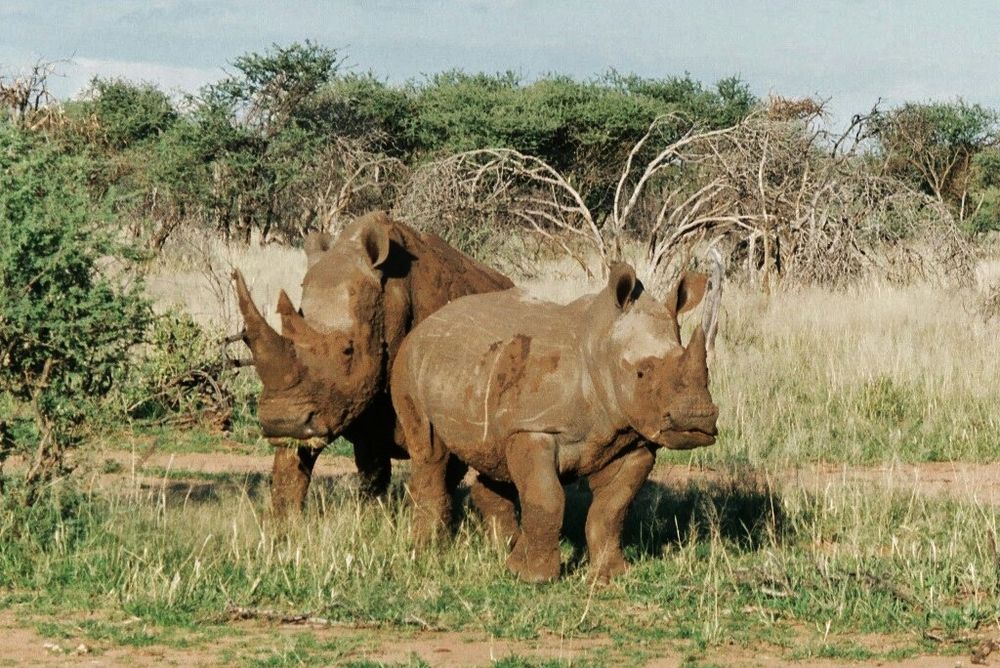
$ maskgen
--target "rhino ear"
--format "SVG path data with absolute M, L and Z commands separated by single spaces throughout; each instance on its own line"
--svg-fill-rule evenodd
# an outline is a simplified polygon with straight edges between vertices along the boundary
M 307 268 L 310 268 L 319 261 L 323 254 L 330 249 L 333 243 L 333 236 L 326 232 L 312 232 L 306 236 L 304 243 L 304 248 L 307 259 Z
M 609 276 L 608 289 L 614 299 L 616 304 L 619 309 L 624 309 L 637 298 L 637 281 L 634 268 L 630 265 L 626 263 L 613 263 L 610 269 Z
M 390 252 L 390 242 L 388 230 L 384 217 L 372 217 L 365 219 L 360 235 L 360 240 L 365 253 L 372 267 L 377 268 L 384 263 Z
M 701 302 L 705 295 L 709 277 L 705 273 L 685 272 L 679 279 L 673 291 L 673 310 L 675 314 L 685 313 L 693 309 Z

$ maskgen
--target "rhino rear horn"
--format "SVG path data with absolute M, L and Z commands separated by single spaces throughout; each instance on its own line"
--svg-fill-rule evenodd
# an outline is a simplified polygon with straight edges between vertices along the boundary
M 298 365 L 291 342 L 280 335 L 270 326 L 257 308 L 250 294 L 243 276 L 237 269 L 232 274 L 239 305 L 245 324 L 245 340 L 251 351 L 258 374 L 265 385 L 283 385 Z
M 307 347 L 313 347 L 319 344 L 323 337 L 319 332 L 312 328 L 295 308 L 285 291 L 281 290 L 277 305 L 277 312 L 281 318 L 283 335 L 287 337 L 296 345 Z

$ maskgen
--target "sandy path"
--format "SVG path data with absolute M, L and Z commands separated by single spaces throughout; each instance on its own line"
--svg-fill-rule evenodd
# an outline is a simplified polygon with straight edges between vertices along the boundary
M 944 496 L 991 505 L 1000 505 L 1000 463 L 933 462 L 914 464 L 888 464 L 868 467 L 833 464 L 809 464 L 796 469 L 758 473 L 759 479 L 777 489 L 799 488 L 814 494 L 822 494 L 838 487 L 870 484 L 876 488 L 923 495 Z M 271 456 L 216 453 L 152 454 L 144 459 L 127 452 L 109 452 L 105 458 L 118 461 L 123 474 L 152 469 L 159 471 L 169 470 L 175 473 L 270 475 L 272 460 Z M 670 486 L 684 485 L 688 483 L 724 483 L 732 479 L 731 474 L 722 469 L 688 467 L 661 462 L 653 471 L 650 480 Z M 318 458 L 314 475 L 318 478 L 337 478 L 355 473 L 354 461 L 348 457 L 324 454 Z M 408 466 L 404 462 L 396 464 L 400 469 Z
M 391 629 L 367 630 L 242 622 L 234 623 L 238 633 L 200 642 L 196 640 L 183 647 L 156 644 L 140 647 L 121 647 L 107 641 L 93 641 L 84 637 L 48 638 L 29 626 L 27 620 L 15 610 L 0 610 L 0 665 L 62 666 L 220 666 L 238 656 L 241 662 L 286 654 L 301 634 L 310 634 L 317 642 L 340 644 L 345 649 L 336 662 L 363 661 L 392 665 L 409 663 L 415 655 L 434 667 L 489 666 L 498 660 L 512 656 L 539 662 L 555 661 L 569 665 L 587 657 L 590 652 L 613 646 L 611 638 L 565 638 L 545 633 L 533 640 L 511 640 L 492 638 L 477 632 L 417 632 Z M 780 648 L 744 648 L 733 644 L 710 649 L 699 661 L 726 666 L 797 666 L 817 668 L 860 664 L 838 660 L 789 661 Z M 898 661 L 879 661 L 876 665 L 927 668 L 967 665 L 970 655 L 944 656 L 927 654 Z M 685 665 L 686 649 L 676 643 L 664 642 L 645 649 L 658 656 L 644 665 L 659 668 L 670 668 Z M 893 638 L 874 635 L 851 638 L 872 649 L 883 649 Z

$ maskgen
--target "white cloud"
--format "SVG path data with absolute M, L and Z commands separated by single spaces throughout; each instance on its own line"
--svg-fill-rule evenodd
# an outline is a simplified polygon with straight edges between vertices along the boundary
M 85 90 L 95 76 L 103 78 L 119 78 L 135 82 L 146 82 L 155 84 L 162 90 L 171 94 L 194 92 L 204 85 L 218 80 L 224 75 L 220 68 L 198 68 L 150 62 L 100 59 L 81 57 L 72 58 L 60 71 L 64 76 L 63 81 L 57 85 L 61 97 L 74 96 Z

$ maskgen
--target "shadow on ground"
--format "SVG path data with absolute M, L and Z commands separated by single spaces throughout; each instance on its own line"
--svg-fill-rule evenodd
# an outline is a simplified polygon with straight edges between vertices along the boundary
M 780 494 L 753 472 L 734 472 L 720 481 L 681 481 L 676 486 L 657 481 L 647 481 L 636 496 L 626 517 L 622 542 L 626 551 L 653 557 L 661 556 L 665 547 L 695 541 L 721 540 L 748 550 L 754 550 L 786 536 L 789 529 L 784 519 Z M 592 496 L 586 481 L 581 480 L 566 486 L 567 499 L 563 530 L 564 535 L 575 547 L 571 566 L 581 562 L 586 553 L 585 523 Z
M 673 485 L 655 480 L 647 481 L 637 495 L 626 518 L 623 534 L 623 547 L 634 555 L 660 556 L 666 546 L 717 539 L 751 551 L 787 536 L 789 529 L 782 514 L 780 495 L 763 478 L 751 471 L 734 471 L 729 474 L 704 481 L 688 478 Z M 212 504 L 234 495 L 244 495 L 252 501 L 269 505 L 270 475 L 266 473 L 214 474 L 210 479 L 186 478 L 143 481 L 143 492 L 164 496 L 168 505 Z M 566 485 L 566 508 L 563 526 L 563 535 L 574 547 L 573 566 L 583 560 L 586 554 L 585 523 L 592 496 L 585 479 Z M 329 507 L 357 497 L 358 483 L 356 473 L 316 476 L 312 481 L 308 504 L 314 508 Z M 463 485 L 456 492 L 454 502 L 456 526 L 475 513 L 469 506 L 469 489 Z M 389 503 L 406 506 L 405 481 L 395 476 L 389 492 Z

